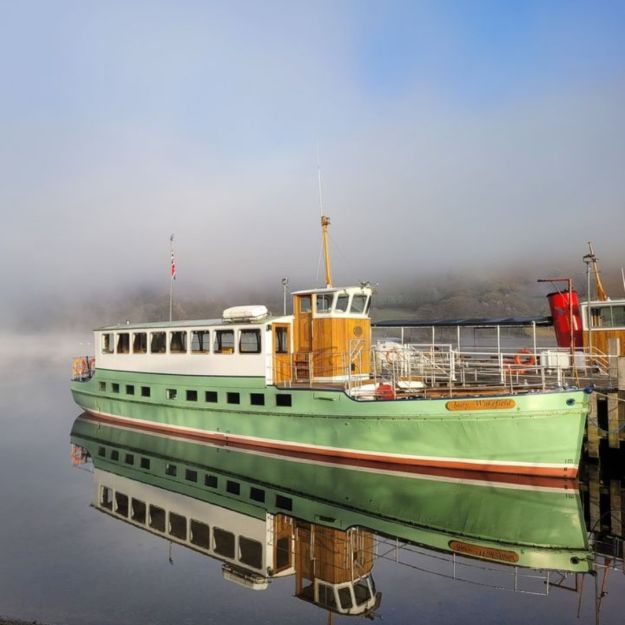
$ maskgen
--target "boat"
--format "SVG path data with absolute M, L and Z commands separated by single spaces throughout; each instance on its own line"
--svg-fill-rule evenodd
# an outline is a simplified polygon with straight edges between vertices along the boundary
M 71 430 L 72 457 L 76 464 L 93 463 L 93 508 L 113 518 L 221 562 L 223 578 L 254 591 L 265 591 L 273 580 L 293 576 L 297 598 L 338 614 L 367 615 L 378 609 L 381 599 L 373 578 L 374 565 L 381 557 L 459 581 L 484 584 L 485 571 L 495 587 L 521 591 L 525 583 L 544 588 L 570 574 L 589 573 L 594 565 L 576 482 L 510 475 L 488 476 L 412 468 L 397 473 L 377 466 L 347 466 L 329 459 L 284 458 L 275 454 L 250 450 L 224 449 L 217 444 L 105 425 L 86 412 L 76 419 Z
M 370 313 L 373 290 L 367 283 L 344 287 L 333 286 L 328 249 L 328 217 L 321 217 L 326 265 L 325 287 L 293 292 L 293 314 L 272 315 L 263 305 L 237 306 L 224 310 L 220 319 L 116 324 L 94 330 L 95 361 L 80 357 L 74 361 L 71 389 L 75 402 L 101 423 L 144 432 L 158 433 L 234 447 L 398 466 L 416 466 L 500 473 L 576 478 L 589 400 L 583 388 L 547 384 L 532 354 L 518 353 L 514 358 L 486 363 L 433 348 L 419 351 L 373 342 Z M 493 376 L 490 363 L 498 368 Z

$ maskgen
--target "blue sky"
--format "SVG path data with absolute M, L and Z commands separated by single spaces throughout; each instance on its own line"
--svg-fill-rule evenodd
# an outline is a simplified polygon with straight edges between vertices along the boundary
M 345 282 L 368 278 L 383 281 L 388 274 L 455 270 L 524 262 L 528 257 L 548 267 L 580 259 L 589 238 L 609 261 L 624 265 L 622 238 L 625 222 L 625 3 L 621 2 L 184 2 L 71 2 L 0 2 L 0 210 L 9 233 L 8 254 L 22 259 L 24 249 L 36 249 L 42 262 L 21 261 L 5 280 L 15 293 L 48 289 L 53 276 L 63 274 L 69 283 L 96 281 L 104 289 L 161 281 L 170 231 L 176 233 L 180 275 L 194 289 L 215 266 L 228 266 L 228 275 L 214 288 L 265 280 L 289 273 L 304 287 L 316 279 L 318 249 L 317 145 L 322 163 L 325 207 L 333 219 L 333 239 L 349 261 L 336 270 Z M 92 257 L 89 278 L 71 259 L 82 254 Z M 381 219 L 390 237 L 381 236 Z

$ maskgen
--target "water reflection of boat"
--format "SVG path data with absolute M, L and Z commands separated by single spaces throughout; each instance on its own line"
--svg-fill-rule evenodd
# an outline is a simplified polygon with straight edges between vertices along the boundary
M 107 514 L 222 561 L 225 577 L 253 589 L 264 589 L 273 577 L 294 575 L 296 596 L 342 614 L 360 614 L 372 611 L 380 600 L 371 576 L 378 546 L 384 541 L 421 547 L 447 558 L 454 565 L 470 562 L 514 568 L 515 575 L 524 568 L 570 572 L 589 572 L 591 561 L 578 492 L 572 486 L 550 487 L 533 483 L 494 482 L 463 476 L 387 472 L 367 467 L 358 468 L 273 457 L 257 453 L 244 452 L 101 425 L 85 414 L 74 422 L 71 439 L 78 454 L 91 457 L 95 470 L 94 506 Z

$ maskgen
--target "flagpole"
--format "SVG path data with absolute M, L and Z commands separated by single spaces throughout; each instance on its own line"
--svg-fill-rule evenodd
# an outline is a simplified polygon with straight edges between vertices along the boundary
M 173 297 L 175 274 L 175 265 L 173 243 L 174 238 L 174 234 L 171 234 L 170 239 L 170 291 L 169 314 L 169 321 L 172 322 L 173 316 Z

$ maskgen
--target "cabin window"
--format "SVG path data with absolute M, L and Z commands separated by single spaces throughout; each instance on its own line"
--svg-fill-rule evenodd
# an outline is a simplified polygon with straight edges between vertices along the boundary
M 261 352 L 261 334 L 259 329 L 251 329 L 247 330 L 240 330 L 239 352 L 242 354 L 257 354 Z
M 210 530 L 208 525 L 199 521 L 191 520 L 190 523 L 190 542 L 195 545 L 207 550 L 210 550 Z
M 262 546 L 260 542 L 241 536 L 239 538 L 239 561 L 244 564 L 256 569 L 262 569 Z
M 228 392 L 227 395 L 227 403 L 230 404 L 239 404 L 240 402 L 240 394 L 237 392 Z
M 265 501 L 265 491 L 261 489 L 255 487 L 251 487 L 250 490 L 250 499 L 251 499 L 258 502 L 264 503 Z
M 138 332 L 133 334 L 133 353 L 147 353 L 147 332 Z
M 150 468 L 151 462 L 150 464 L 150 459 L 146 457 L 141 457 L 140 464 L 141 469 L 145 469 L 149 470 Z
M 104 354 L 112 354 L 114 351 L 113 333 L 103 333 L 101 336 L 101 352 Z
M 346 586 L 338 589 L 339 600 L 340 604 L 343 609 L 350 609 L 353 607 L 353 603 L 349 586 Z
M 234 560 L 235 552 L 235 538 L 234 534 L 225 530 L 218 528 L 214 528 L 213 532 L 214 550 L 217 554 Z
M 332 306 L 333 294 L 318 294 L 316 298 L 316 313 L 321 314 L 330 313 Z
M 105 457 L 106 453 L 105 447 L 101 446 L 99 447 L 98 448 L 98 456 L 103 457 Z
M 282 495 L 276 495 L 275 503 L 276 507 L 289 511 L 292 511 L 292 499 L 289 498 Z
M 135 394 L 135 390 L 134 385 L 126 385 L 125 390 L 126 390 L 126 394 L 130 395 L 134 395 Z
M 189 469 L 185 469 L 185 480 L 193 482 L 197 482 L 197 471 Z
M 365 314 L 367 310 L 367 302 L 368 296 L 359 294 L 354 294 L 352 300 L 351 309 L 351 313 L 358 314 Z
M 346 294 L 342 294 L 337 297 L 337 300 L 335 308 L 335 312 L 344 312 L 344 313 L 348 312 L 349 304 L 349 296 Z
M 116 492 L 115 495 L 115 510 L 116 514 L 126 517 L 128 516 L 129 504 L 128 496 L 122 493 Z
M 116 353 L 121 354 L 119 353 L 125 354 L 129 353 L 130 349 L 130 337 L 129 333 L 118 333 L 117 336 Z
M 150 387 L 142 386 L 141 389 L 141 396 L 144 397 L 150 397 L 151 395 L 151 391 Z
M 284 354 L 288 353 L 288 328 L 284 327 L 275 327 L 275 354 Z
M 165 531 L 165 518 L 166 520 L 165 510 L 159 507 L 154 505 L 149 505 L 149 527 L 158 531 L 163 532 Z
M 192 353 L 210 353 L 210 332 L 207 330 L 196 330 L 191 332 L 191 349 Z
M 189 401 L 197 401 L 197 391 L 195 390 L 187 390 L 186 393 L 186 400 Z
M 277 406 L 286 407 L 290 407 L 292 404 L 292 398 L 291 394 L 277 394 L 276 397 L 276 404 Z
M 119 451 L 117 450 L 111 450 L 110 457 L 111 460 L 114 461 L 118 461 L 119 459 Z
M 168 463 L 167 465 L 166 463 L 166 469 L 165 471 L 166 475 L 175 477 L 177 474 L 177 465 Z
M 170 333 L 170 353 L 186 353 L 187 349 L 186 345 L 187 343 L 187 335 L 186 331 L 174 331 Z
M 232 494 L 239 495 L 240 493 L 240 484 L 237 482 L 230 480 L 228 480 L 226 486 L 226 490 L 227 492 Z
M 170 400 L 172 400 L 176 399 L 177 395 L 177 389 L 166 389 L 166 398 Z
M 206 474 L 205 477 L 204 482 L 205 486 L 212 488 L 217 488 L 218 484 L 218 481 L 217 476 L 208 474 Z
M 131 520 L 137 523 L 145 524 L 147 516 L 147 509 L 146 504 L 142 501 L 133 498 L 131 505 Z
M 111 389 L 113 393 L 119 393 L 120 391 L 120 387 L 119 383 L 112 383 L 112 387 Z
M 251 405 L 261 406 L 265 405 L 265 399 L 264 394 L 260 393 L 251 393 L 250 396 L 250 401 Z
M 299 309 L 300 313 L 310 313 L 312 309 L 311 298 L 309 294 L 304 296 L 299 296 L 298 301 L 299 299 Z
M 612 305 L 610 306 L 604 306 L 593 308 L 591 308 L 592 322 L 593 328 L 608 328 L 625 327 L 625 306 Z
M 113 507 L 113 495 L 112 491 L 109 487 L 103 486 L 101 488 L 100 505 L 104 508 L 112 511 Z
M 125 463 L 130 465 L 134 465 L 134 455 L 129 453 L 125 455 Z
M 211 403 L 217 403 L 218 401 L 218 393 L 215 391 L 206 391 L 205 394 L 205 401 Z
M 152 332 L 150 335 L 150 353 L 154 354 L 161 353 L 166 353 L 166 332 Z
M 234 353 L 234 330 L 218 330 L 215 332 L 214 353 L 223 354 L 230 354 Z
M 186 517 L 170 512 L 169 515 L 169 534 L 181 540 L 186 540 L 187 536 L 187 521 Z
M 99 382 L 99 389 L 101 392 L 105 392 L 106 390 L 106 382 L 101 382 L 103 381 Z

